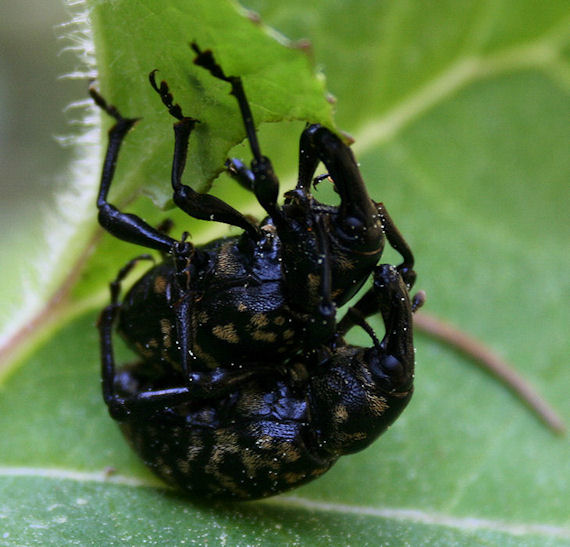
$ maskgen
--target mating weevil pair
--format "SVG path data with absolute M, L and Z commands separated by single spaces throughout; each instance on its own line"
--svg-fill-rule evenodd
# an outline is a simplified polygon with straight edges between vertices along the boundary
M 366 448 L 397 418 L 410 399 L 413 390 L 414 360 L 411 313 L 424 302 L 421 294 L 410 301 L 409 292 L 414 283 L 413 255 L 383 206 L 370 199 L 351 150 L 334 134 L 320 125 L 309 125 L 301 135 L 297 188 L 286 193 L 283 206 L 277 204 L 279 185 L 269 159 L 261 154 L 252 117 L 240 77 L 226 76 L 209 50 L 203 51 L 194 43 L 195 63 L 229 84 L 240 109 L 253 158 L 250 169 L 237 159 L 227 161 L 228 173 L 253 192 L 268 216 L 258 226 L 219 198 L 198 193 L 182 183 L 189 138 L 198 120 L 185 116 L 164 82 L 157 85 L 153 71 L 149 81 L 176 122 L 172 177 L 174 203 L 192 217 L 242 227 L 243 235 L 219 239 L 198 248 L 184 236 L 179 241 L 135 216 L 120 211 L 107 201 L 121 142 L 137 120 L 125 118 L 92 88 L 91 94 L 96 103 L 117 121 L 111 129 L 97 203 L 100 224 L 115 237 L 162 253 L 164 260 L 150 269 L 119 301 L 121 282 L 141 256 L 124 266 L 111 286 L 111 302 L 100 316 L 103 396 L 111 415 L 145 463 L 162 478 L 196 496 L 247 499 L 267 497 L 303 484 L 324 473 L 340 456 Z M 320 178 L 312 179 L 321 161 L 341 199 L 338 207 L 319 203 L 310 192 Z M 116 370 L 112 340 L 114 326 L 141 359 L 136 364 Z M 368 349 L 347 344 L 343 337 L 354 325 L 365 329 L 373 343 Z M 348 302 L 372 274 L 373 285 L 339 322 L 335 319 L 338 307 Z M 400 266 L 378 265 L 386 239 L 403 258 Z M 365 318 L 379 313 L 382 317 L 386 335 L 379 341 Z

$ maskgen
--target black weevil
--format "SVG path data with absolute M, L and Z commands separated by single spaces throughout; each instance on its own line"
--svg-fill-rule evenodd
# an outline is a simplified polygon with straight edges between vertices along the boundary
M 309 125 L 301 134 L 298 184 L 286 194 L 283 206 L 277 204 L 279 185 L 269 159 L 261 154 L 249 106 L 239 77 L 226 76 L 210 52 L 193 44 L 195 63 L 230 85 L 239 105 L 253 157 L 251 168 L 236 159 L 227 161 L 228 170 L 238 182 L 252 190 L 269 217 L 257 225 L 217 197 L 196 192 L 181 182 L 190 135 L 198 120 L 184 116 L 164 81 L 159 86 L 152 71 L 149 80 L 176 121 L 172 179 L 175 204 L 191 216 L 242 227 L 242 236 L 219 239 L 198 248 L 184 237 L 179 241 L 134 215 L 122 212 L 106 201 L 121 143 L 137 120 L 124 117 L 91 88 L 93 100 L 117 121 L 110 131 L 97 204 L 100 224 L 115 237 L 161 252 L 165 260 L 148 270 L 120 302 L 120 283 L 140 257 L 128 262 L 111 285 L 111 304 L 103 310 L 99 323 L 101 343 L 103 396 L 110 413 L 146 464 L 162 478 L 198 496 L 251 499 L 269 496 L 304 483 L 322 474 L 342 455 L 365 448 L 393 422 L 409 401 L 413 388 L 414 356 L 411 313 L 424 302 L 421 293 L 411 304 L 408 291 L 414 285 L 413 255 L 382 204 L 370 200 L 351 150 L 334 134 L 320 125 Z M 341 200 L 337 207 L 319 203 L 310 192 L 315 170 L 322 160 Z M 116 322 L 120 334 L 140 357 L 139 363 L 116 371 L 111 333 Z M 369 349 L 346 344 L 343 336 L 356 324 L 366 331 L 374 343 Z M 350 300 L 372 274 L 374 286 L 337 322 L 336 309 Z M 399 266 L 378 265 L 385 237 L 404 259 Z M 380 342 L 364 319 L 380 313 L 387 333 Z

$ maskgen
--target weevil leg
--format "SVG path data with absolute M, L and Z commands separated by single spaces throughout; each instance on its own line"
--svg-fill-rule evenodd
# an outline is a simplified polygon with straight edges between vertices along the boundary
M 253 183 L 251 187 L 260 204 L 274 220 L 280 214 L 277 204 L 279 189 L 279 182 L 275 174 L 270 160 L 262 155 L 257 137 L 251 109 L 244 90 L 242 82 L 240 77 L 226 75 L 216 61 L 211 50 L 201 50 L 195 42 L 190 45 L 197 55 L 194 60 L 195 64 L 206 69 L 215 77 L 231 84 L 231 94 L 236 98 L 242 117 L 248 141 L 254 158 L 251 165 L 251 172 L 253 176 Z M 249 175 L 241 176 L 241 181 L 245 183 Z
M 409 290 L 413 287 L 416 279 L 416 273 L 413 268 L 414 266 L 414 259 L 412 251 L 390 216 L 383 203 L 377 203 L 377 207 L 386 237 L 392 248 L 398 252 L 402 258 L 402 263 L 396 266 Z
M 400 273 L 392 265 L 383 264 L 375 267 L 373 285 L 368 300 L 363 298 L 353 307 L 349 308 L 346 315 L 339 323 L 337 331 L 342 337 L 353 325 L 359 325 L 371 336 L 379 358 L 381 367 L 385 372 L 389 382 L 395 389 L 404 390 L 411 386 L 413 380 L 414 366 L 413 323 L 412 315 L 413 311 L 413 306 L 410 300 L 407 287 Z M 385 328 L 385 334 L 382 340 L 378 341 L 371 327 L 366 323 L 365 318 L 377 312 L 381 314 Z M 374 304 L 369 304 L 370 300 L 374 300 Z
M 255 180 L 253 172 L 240 160 L 235 158 L 232 158 L 227 160 L 225 164 L 228 174 L 246 190 L 253 191 Z
M 300 138 L 299 149 L 299 160 L 297 188 L 306 193 L 310 193 L 310 188 L 313 178 L 313 176 L 320 161 L 320 159 L 314 146 L 313 145 L 311 134 L 311 125 L 307 125 Z
M 260 236 L 258 228 L 239 212 L 228 204 L 214 196 L 197 192 L 181 182 L 187 159 L 188 144 L 190 135 L 196 125 L 199 121 L 194 118 L 184 116 L 182 110 L 179 105 L 173 103 L 173 98 L 166 82 L 162 81 L 158 86 L 155 77 L 156 70 L 149 73 L 149 80 L 153 88 L 158 94 L 171 115 L 178 120 L 174 125 L 175 140 L 171 176 L 171 182 L 173 190 L 173 199 L 176 205 L 192 217 L 203 220 L 210 220 L 240 227 L 246 231 L 253 239 L 258 240 Z
M 385 334 L 380 344 L 385 353 L 381 355 L 381 366 L 389 377 L 392 387 L 400 391 L 411 389 L 413 383 L 415 359 L 415 354 L 413 342 L 413 329 L 412 306 L 406 284 L 397 269 L 388 265 L 379 265 L 374 272 L 373 287 L 385 327 Z
M 177 342 L 180 358 L 180 364 L 183 375 L 187 382 L 191 383 L 191 368 L 190 361 L 196 359 L 195 355 L 192 352 L 192 337 L 193 329 L 191 321 L 195 295 L 190 289 L 189 282 L 193 274 L 181 260 L 176 266 L 178 271 L 176 277 L 177 292 L 176 301 L 174 305 L 175 321 L 175 325 L 177 336 Z M 192 267 L 191 261 L 188 261 L 188 267 Z
M 145 247 L 155 249 L 165 253 L 169 252 L 175 240 L 155 229 L 135 215 L 121 212 L 114 206 L 108 202 L 107 198 L 113 178 L 119 153 L 122 143 L 128 132 L 138 120 L 134 118 L 124 118 L 115 106 L 107 104 L 106 100 L 91 86 L 89 93 L 96 104 L 109 115 L 115 118 L 116 122 L 109 131 L 109 140 L 101 177 L 100 188 L 97 200 L 97 205 L 99 212 L 98 219 L 101 226 L 110 233 L 119 239 Z
M 316 248 L 312 250 L 316 263 L 311 263 L 308 268 L 304 268 L 305 260 L 297 271 L 293 261 L 284 244 L 282 251 L 283 261 L 291 266 L 290 277 L 285 276 L 285 285 L 289 290 L 288 295 L 291 313 L 295 315 L 295 311 L 304 310 L 297 318 L 299 322 L 304 324 L 303 331 L 303 336 L 310 344 L 314 344 L 314 340 L 328 339 L 335 330 L 337 309 L 332 296 L 332 275 L 329 240 L 323 218 L 317 215 L 313 220 L 312 227 Z M 298 286 L 301 279 L 306 279 L 307 290 Z M 300 253 L 296 247 L 291 251 Z
M 319 290 L 320 298 L 320 302 L 315 314 L 314 321 L 309 325 L 308 330 L 313 338 L 321 338 L 334 330 L 334 325 L 336 321 L 336 306 L 333 301 L 332 296 L 332 276 L 329 243 L 329 239 L 327 236 L 326 229 L 323 225 L 322 219 L 318 216 L 314 226 L 318 244 L 321 255 L 320 280 Z
M 114 354 L 112 341 L 113 327 L 115 320 L 120 309 L 119 297 L 121 288 L 121 283 L 139 260 L 153 260 L 149 255 L 141 255 L 128 262 L 119 272 L 114 280 L 109 285 L 111 298 L 110 304 L 104 308 L 100 316 L 97 324 L 100 336 L 101 362 L 101 371 L 103 398 L 108 406 L 112 400 L 114 395 L 114 383 L 115 371 Z
M 361 217 L 374 218 L 376 211 L 373 203 L 369 196 L 352 151 L 339 137 L 326 128 L 318 124 L 314 124 L 307 127 L 302 134 L 300 143 L 301 153 L 298 185 L 305 187 L 310 184 L 314 172 L 319 161 L 323 162 L 341 198 L 340 210 L 342 217 Z
M 396 271 L 402 278 L 401 280 L 406 289 L 403 301 L 407 310 L 409 299 L 409 295 L 407 286 L 398 269 L 383 263 L 374 269 L 374 284 L 355 304 L 349 308 L 343 317 L 338 323 L 336 333 L 340 337 L 344 337 L 349 330 L 357 325 L 361 325 L 366 318 L 381 313 L 387 326 L 387 318 L 390 308 L 386 306 L 387 298 L 383 289 L 388 283 L 382 281 L 386 276 L 390 268 Z M 419 291 L 413 298 L 409 305 L 411 314 L 423 305 L 425 301 L 425 292 Z M 401 304 L 395 307 L 400 308 Z
M 128 394 L 118 393 L 114 390 L 105 396 L 105 402 L 111 415 L 115 420 L 122 421 L 133 416 L 147 416 L 157 410 L 165 409 L 164 407 L 201 400 L 221 398 L 237 390 L 246 383 L 261 374 L 270 375 L 269 369 L 258 369 L 252 368 L 244 371 L 231 371 L 224 369 L 216 369 L 212 371 L 191 373 L 190 383 L 184 386 L 161 389 L 151 389 Z M 111 378 L 114 384 L 114 374 Z

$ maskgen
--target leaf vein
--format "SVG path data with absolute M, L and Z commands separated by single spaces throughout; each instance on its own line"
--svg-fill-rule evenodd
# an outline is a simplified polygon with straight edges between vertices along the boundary
M 437 77 L 431 80 L 415 92 L 404 98 L 400 103 L 361 127 L 355 134 L 356 142 L 354 149 L 357 154 L 362 154 L 393 138 L 402 129 L 450 96 L 473 82 L 505 73 L 519 70 L 538 69 L 551 76 L 551 66 L 560 64 L 562 43 L 546 37 L 535 42 L 515 47 L 486 57 L 476 56 L 465 57 L 452 64 Z
M 261 503 L 274 506 L 284 506 L 315 511 L 349 514 L 453 528 L 471 532 L 484 530 L 503 533 L 515 536 L 538 536 L 565 539 L 570 539 L 570 531 L 568 527 L 534 523 L 516 523 L 473 517 L 461 517 L 440 513 L 408 508 L 371 507 L 310 500 L 292 496 L 281 496 Z M 86 472 L 49 468 L 0 466 L 0 477 L 14 478 L 18 477 L 39 478 L 58 480 L 68 480 L 84 483 L 91 482 L 111 484 L 135 488 L 143 487 L 169 489 L 164 485 L 151 479 L 144 479 L 122 475 L 110 475 L 104 472 Z

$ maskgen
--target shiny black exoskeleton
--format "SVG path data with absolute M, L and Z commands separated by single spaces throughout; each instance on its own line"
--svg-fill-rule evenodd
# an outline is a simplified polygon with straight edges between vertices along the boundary
M 164 82 L 158 85 L 152 72 L 149 80 L 176 121 L 172 181 L 175 204 L 193 217 L 242 227 L 244 234 L 195 247 L 184 236 L 180 242 L 133 215 L 118 211 L 107 199 L 121 143 L 136 120 L 125 118 L 92 89 L 93 100 L 117 121 L 111 129 L 98 200 L 100 225 L 118 238 L 162 252 L 165 260 L 148 271 L 119 302 L 120 283 L 140 256 L 125 266 L 111 285 L 112 300 L 100 318 L 103 393 L 110 412 L 147 465 L 166 480 L 195 494 L 250 499 L 272 495 L 303 483 L 325 472 L 339 456 L 366 447 L 397 417 L 411 397 L 414 365 L 411 313 L 421 302 L 410 303 L 408 292 L 415 280 L 412 253 L 382 205 L 370 200 L 351 151 L 336 135 L 320 125 L 307 126 L 301 137 L 298 187 L 286 193 L 284 205 L 278 206 L 278 183 L 269 159 L 261 154 L 250 109 L 239 77 L 226 76 L 209 51 L 201 51 L 194 43 L 195 63 L 228 83 L 239 104 L 253 156 L 251 170 L 238 160 L 229 160 L 226 167 L 237 180 L 252 191 L 269 216 L 258 226 L 216 197 L 196 192 L 181 182 L 190 134 L 198 120 L 183 115 Z M 340 198 L 339 207 L 318 203 L 310 192 L 316 167 L 322 160 Z M 112 342 L 113 324 L 142 360 L 137 364 L 116 372 Z M 374 341 L 371 349 L 346 345 L 343 336 L 356 324 L 365 329 Z M 339 322 L 335 319 L 337 307 L 349 301 L 372 273 L 375 284 Z M 377 265 L 384 246 L 384 235 L 404 259 L 399 266 Z M 379 342 L 364 318 L 381 313 L 387 333 Z

